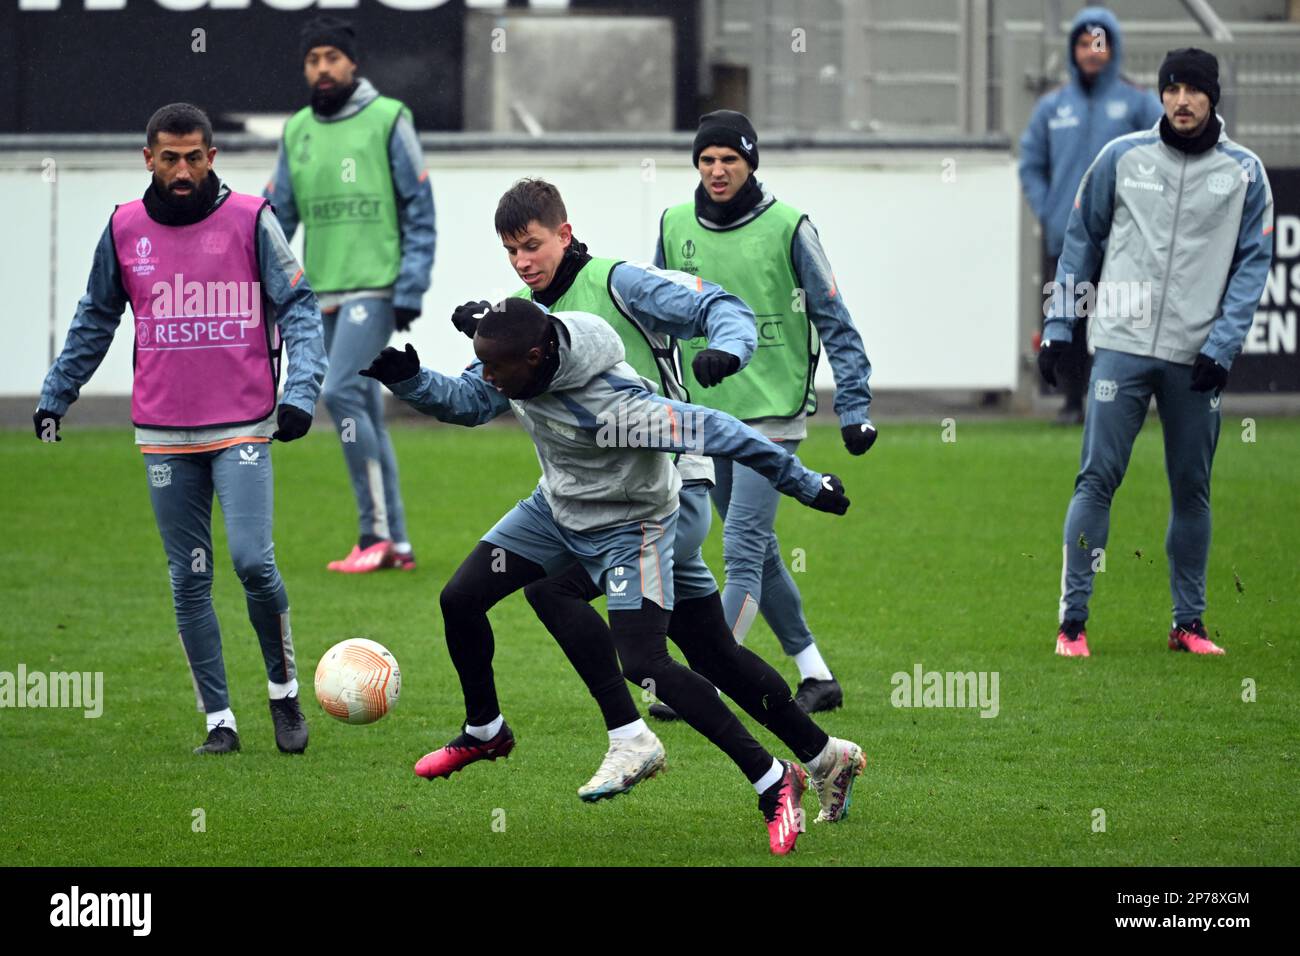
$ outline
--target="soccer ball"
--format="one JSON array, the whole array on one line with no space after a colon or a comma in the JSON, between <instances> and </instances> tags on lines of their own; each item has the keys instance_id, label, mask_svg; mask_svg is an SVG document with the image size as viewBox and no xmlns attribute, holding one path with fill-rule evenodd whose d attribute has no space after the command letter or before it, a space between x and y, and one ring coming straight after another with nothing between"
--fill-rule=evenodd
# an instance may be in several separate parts
<instances>
[{"instance_id":1,"label":"soccer ball","mask_svg":"<svg viewBox=\"0 0 1300 956\"><path fill-rule=\"evenodd\" d=\"M342 721L353 724L369 724L384 716L397 702L401 680L400 669L394 656L381 644L365 638L350 638L331 647L320 660L315 675L315 691L317 699L326 713Z\"/></svg>"}]
</instances>

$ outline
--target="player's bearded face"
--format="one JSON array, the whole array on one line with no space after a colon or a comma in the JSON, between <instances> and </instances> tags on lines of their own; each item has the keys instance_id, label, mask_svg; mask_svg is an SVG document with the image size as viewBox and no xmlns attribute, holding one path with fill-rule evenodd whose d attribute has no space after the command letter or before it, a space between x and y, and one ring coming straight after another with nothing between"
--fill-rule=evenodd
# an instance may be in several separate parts
<instances>
[{"instance_id":1,"label":"player's bearded face","mask_svg":"<svg viewBox=\"0 0 1300 956\"><path fill-rule=\"evenodd\" d=\"M704 149L700 154L698 169L704 189L711 200L718 203L724 203L732 199L744 184L750 174L749 164L737 151L728 147L715 146Z\"/></svg>"},{"instance_id":2,"label":"player's bearded face","mask_svg":"<svg viewBox=\"0 0 1300 956\"><path fill-rule=\"evenodd\" d=\"M1208 120L1212 108L1208 94L1186 84L1178 83L1166 87L1162 92L1162 101L1167 119L1177 132L1184 135L1192 135L1199 132Z\"/></svg>"},{"instance_id":3,"label":"player's bearded face","mask_svg":"<svg viewBox=\"0 0 1300 956\"><path fill-rule=\"evenodd\" d=\"M304 71L307 82L314 94L327 96L350 86L354 80L357 67L356 63L333 46L313 47L308 53L304 61Z\"/></svg>"},{"instance_id":4,"label":"player's bearded face","mask_svg":"<svg viewBox=\"0 0 1300 956\"><path fill-rule=\"evenodd\" d=\"M502 237L503 245L518 276L534 292L544 291L550 285L571 242L572 232L570 224L564 223L554 229L544 226L537 220L531 220L523 233L510 237Z\"/></svg>"},{"instance_id":5,"label":"player's bearded face","mask_svg":"<svg viewBox=\"0 0 1300 956\"><path fill-rule=\"evenodd\" d=\"M182 208L202 201L201 188L211 170L216 151L215 147L205 146L201 132L197 130L183 135L159 132L154 146L145 148L146 166L152 172L156 188L171 204Z\"/></svg>"}]
</instances>

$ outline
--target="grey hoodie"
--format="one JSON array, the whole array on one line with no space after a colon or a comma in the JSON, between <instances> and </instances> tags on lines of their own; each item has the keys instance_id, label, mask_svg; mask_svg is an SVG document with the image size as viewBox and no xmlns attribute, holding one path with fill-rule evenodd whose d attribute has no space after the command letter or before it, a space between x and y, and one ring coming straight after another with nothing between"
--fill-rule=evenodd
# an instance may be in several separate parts
<instances>
[{"instance_id":1,"label":"grey hoodie","mask_svg":"<svg viewBox=\"0 0 1300 956\"><path fill-rule=\"evenodd\" d=\"M560 329L559 366L546 393L528 400L510 400L483 379L477 360L455 379L426 368L410 379L389 386L396 397L442 421L470 426L481 425L511 408L534 441L543 474L538 484L559 525L574 531L590 531L635 521L662 519L676 510L681 481L671 455L689 453L734 459L761 473L780 491L811 504L821 488L821 475L804 468L795 456L726 413L661 397L625 360L622 341L606 320L584 311L551 313Z\"/></svg>"}]
</instances>

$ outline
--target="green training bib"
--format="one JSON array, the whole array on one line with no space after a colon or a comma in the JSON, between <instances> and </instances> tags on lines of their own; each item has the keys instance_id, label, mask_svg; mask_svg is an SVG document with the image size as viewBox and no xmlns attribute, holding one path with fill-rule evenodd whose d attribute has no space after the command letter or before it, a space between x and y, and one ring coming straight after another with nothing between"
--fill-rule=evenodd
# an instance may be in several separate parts
<instances>
[{"instance_id":1,"label":"green training bib","mask_svg":"<svg viewBox=\"0 0 1300 956\"><path fill-rule=\"evenodd\" d=\"M693 202L667 208L661 220L661 242L666 267L696 275L742 298L755 313L759 346L746 368L708 390L699 388L690 365L693 357L708 347L704 337L682 342L682 376L695 401L726 412L745 422L763 418L792 418L817 408L813 380L820 343L804 309L804 297L794 270L791 251L796 232L805 216L793 207L778 201L741 226L722 230L707 229L698 223Z\"/></svg>"},{"instance_id":2,"label":"green training bib","mask_svg":"<svg viewBox=\"0 0 1300 956\"><path fill-rule=\"evenodd\" d=\"M285 126L285 147L296 204L304 227L304 268L314 291L319 293L384 288L393 284L399 273L401 253L397 203L390 165L389 144L393 128L405 108L398 100L379 96L348 119L322 123L308 106L294 115Z\"/></svg>"}]
</instances>

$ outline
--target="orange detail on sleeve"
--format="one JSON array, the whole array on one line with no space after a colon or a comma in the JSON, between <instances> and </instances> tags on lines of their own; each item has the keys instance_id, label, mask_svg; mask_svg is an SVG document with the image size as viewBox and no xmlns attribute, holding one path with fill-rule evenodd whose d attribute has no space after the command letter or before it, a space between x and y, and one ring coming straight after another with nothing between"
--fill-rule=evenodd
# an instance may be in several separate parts
<instances>
[{"instance_id":1,"label":"orange detail on sleeve","mask_svg":"<svg viewBox=\"0 0 1300 956\"><path fill-rule=\"evenodd\" d=\"M702 291L703 285L703 281L701 276L696 276L697 286L697 291Z\"/></svg>"},{"instance_id":2,"label":"orange detail on sleeve","mask_svg":"<svg viewBox=\"0 0 1300 956\"><path fill-rule=\"evenodd\" d=\"M1264 227L1263 232L1264 235L1267 235L1273 232L1274 228L1272 225Z\"/></svg>"},{"instance_id":3,"label":"orange detail on sleeve","mask_svg":"<svg viewBox=\"0 0 1300 956\"><path fill-rule=\"evenodd\" d=\"M297 283L299 282L303 275L303 270L300 268L297 272L292 278L290 283L291 287L296 287Z\"/></svg>"},{"instance_id":4,"label":"orange detail on sleeve","mask_svg":"<svg viewBox=\"0 0 1300 956\"><path fill-rule=\"evenodd\" d=\"M428 169L422 171L418 179L419 182L423 182L427 180L428 176Z\"/></svg>"}]
</instances>

